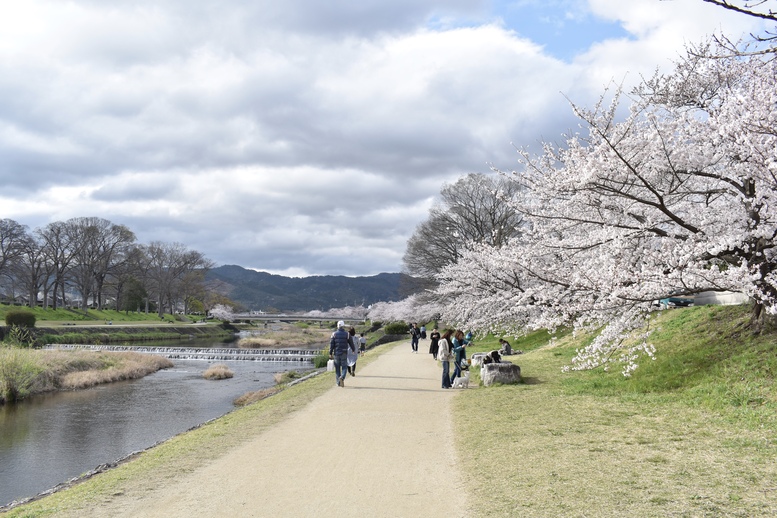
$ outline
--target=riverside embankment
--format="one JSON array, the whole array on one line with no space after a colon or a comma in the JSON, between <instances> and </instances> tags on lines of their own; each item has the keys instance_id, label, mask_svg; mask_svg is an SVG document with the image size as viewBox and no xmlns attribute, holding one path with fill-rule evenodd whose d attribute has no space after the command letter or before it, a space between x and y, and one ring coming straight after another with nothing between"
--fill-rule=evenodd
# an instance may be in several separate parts
<instances>
[{"instance_id":1,"label":"riverside embankment","mask_svg":"<svg viewBox=\"0 0 777 518\"><path fill-rule=\"evenodd\" d=\"M356 377L348 377L345 388L335 387L332 373L325 373L162 444L115 468L62 492L10 511L9 516L270 516L397 516L458 517L467 516L465 490L454 445L450 403L456 393L440 389L438 365L427 355L410 355L408 347L387 345L371 351L360 362Z\"/></svg>"},{"instance_id":2,"label":"riverside embankment","mask_svg":"<svg viewBox=\"0 0 777 518\"><path fill-rule=\"evenodd\" d=\"M233 336L236 330L213 324L203 325L192 324L186 325L145 325L119 323L108 325L91 325L77 324L53 326L40 326L31 330L38 343L43 344L66 343L116 343L166 340L170 341L225 337Z\"/></svg>"},{"instance_id":3,"label":"riverside embankment","mask_svg":"<svg viewBox=\"0 0 777 518\"><path fill-rule=\"evenodd\" d=\"M543 331L510 342L525 353L509 359L520 365L524 379L522 384L480 387L475 371L468 390L442 391L438 388L439 365L427 354L411 354L406 341L400 347L382 346L368 353L345 388L334 387L332 375L316 377L175 438L90 481L11 511L10 516L82 516L86 515L153 516L156 501L168 511L176 499L191 514L202 516L260 516L266 511L275 515L328 516L338 515L419 516L425 508L407 509L408 502L433 490L441 496L440 509L461 505L450 516L504 517L625 516L651 518L658 516L776 516L777 508L777 395L772 381L777 370L777 332L752 333L748 308L696 307L661 312L650 322L657 359L646 361L627 379L617 369L564 372L578 350L593 338L585 333L560 335L554 341ZM452 486L439 483L427 466L458 471L465 481ZM429 396L434 403L423 418L411 418L415 402ZM383 371L382 351L396 353L394 368ZM481 340L468 354L495 348L496 341ZM377 484L383 492L358 509ZM277 468L286 488L268 481ZM295 495L300 499L279 512L277 507ZM359 388L369 378L384 385ZM451 454L442 453L439 444L450 443ZM447 423L435 412L448 408ZM314 511L297 513L304 502ZM451 445L446 426L455 432ZM342 424L342 437L333 421Z\"/></svg>"},{"instance_id":4,"label":"riverside embankment","mask_svg":"<svg viewBox=\"0 0 777 518\"><path fill-rule=\"evenodd\" d=\"M215 363L202 360L174 360L169 368L136 380L103 384L88 390L65 391L34 396L16 405L0 405L0 506L36 495L84 473L100 470L135 452L140 451L235 409L234 401L248 392L274 389L276 374L289 370L309 371L311 362L249 361L226 361L233 378L209 381L203 374ZM152 355L135 353L145 358Z\"/></svg>"}]
</instances>

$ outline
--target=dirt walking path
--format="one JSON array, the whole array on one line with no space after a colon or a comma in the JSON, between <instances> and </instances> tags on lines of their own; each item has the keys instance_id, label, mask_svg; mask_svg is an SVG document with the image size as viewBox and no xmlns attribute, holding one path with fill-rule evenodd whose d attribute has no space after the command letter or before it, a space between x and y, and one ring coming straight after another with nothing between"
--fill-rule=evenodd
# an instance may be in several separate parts
<instances>
[{"instance_id":1,"label":"dirt walking path","mask_svg":"<svg viewBox=\"0 0 777 518\"><path fill-rule=\"evenodd\" d=\"M466 516L465 490L454 452L450 404L457 391L441 389L439 365L426 353L412 354L408 342L389 349L369 365L357 368L356 377L347 376L344 388L335 386L334 373L321 374L332 379L332 388L299 412L197 471L185 475L140 500L117 497L107 506L96 510L94 516L169 517L214 516L257 517L437 517L454 518Z\"/></svg>"}]
</instances>

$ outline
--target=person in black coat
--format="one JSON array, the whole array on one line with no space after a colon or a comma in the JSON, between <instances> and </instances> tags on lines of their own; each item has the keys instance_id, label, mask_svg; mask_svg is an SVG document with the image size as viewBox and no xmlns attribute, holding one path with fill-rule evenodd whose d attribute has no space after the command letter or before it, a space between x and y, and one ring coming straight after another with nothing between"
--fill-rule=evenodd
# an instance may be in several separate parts
<instances>
[{"instance_id":1,"label":"person in black coat","mask_svg":"<svg viewBox=\"0 0 777 518\"><path fill-rule=\"evenodd\" d=\"M438 328L434 328L430 334L430 338L431 342L430 344L429 353L434 357L432 358L437 359L438 349L439 340L441 335L437 329Z\"/></svg>"}]
</instances>

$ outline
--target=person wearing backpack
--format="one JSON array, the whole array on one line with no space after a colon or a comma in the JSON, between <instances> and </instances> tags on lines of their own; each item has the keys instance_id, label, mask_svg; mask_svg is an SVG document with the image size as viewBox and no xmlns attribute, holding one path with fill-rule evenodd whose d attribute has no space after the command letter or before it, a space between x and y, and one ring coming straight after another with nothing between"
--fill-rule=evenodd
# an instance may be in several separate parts
<instances>
[{"instance_id":1,"label":"person wearing backpack","mask_svg":"<svg viewBox=\"0 0 777 518\"><path fill-rule=\"evenodd\" d=\"M340 320L337 324L338 329L331 335L330 342L329 355L330 359L334 359L335 372L336 376L336 382L339 387L344 387L344 382L347 372L347 359L348 351L354 349L349 333L344 328L344 322Z\"/></svg>"},{"instance_id":2,"label":"person wearing backpack","mask_svg":"<svg viewBox=\"0 0 777 518\"><path fill-rule=\"evenodd\" d=\"M450 370L450 362L453 357L451 346L451 336L454 332L450 329L445 331L445 332L439 340L438 345L437 357L442 363L442 389L448 389L452 387L451 379L449 374Z\"/></svg>"}]
</instances>

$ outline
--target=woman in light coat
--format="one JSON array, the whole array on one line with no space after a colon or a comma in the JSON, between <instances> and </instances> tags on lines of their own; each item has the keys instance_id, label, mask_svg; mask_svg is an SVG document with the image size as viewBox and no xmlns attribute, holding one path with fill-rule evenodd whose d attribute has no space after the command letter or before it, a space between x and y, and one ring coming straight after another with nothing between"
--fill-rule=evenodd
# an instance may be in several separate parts
<instances>
[{"instance_id":1,"label":"woman in light coat","mask_svg":"<svg viewBox=\"0 0 777 518\"><path fill-rule=\"evenodd\" d=\"M359 354L359 339L356 335L355 328L351 327L348 332L349 334L349 339L351 343L351 347L348 348L347 355L347 363L348 373L355 377L356 364Z\"/></svg>"}]
</instances>

